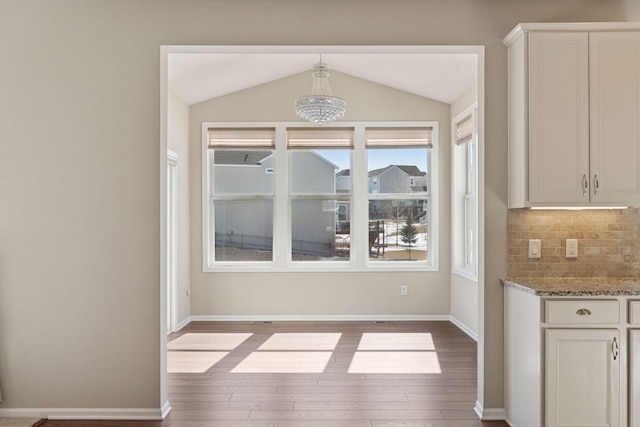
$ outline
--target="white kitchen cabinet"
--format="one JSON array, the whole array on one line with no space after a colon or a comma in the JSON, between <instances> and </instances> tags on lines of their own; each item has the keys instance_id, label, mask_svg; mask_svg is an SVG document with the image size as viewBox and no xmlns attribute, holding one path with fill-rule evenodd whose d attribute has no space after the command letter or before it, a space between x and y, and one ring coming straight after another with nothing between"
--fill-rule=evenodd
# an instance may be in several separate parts
<instances>
[{"instance_id":1,"label":"white kitchen cabinet","mask_svg":"<svg viewBox=\"0 0 640 427\"><path fill-rule=\"evenodd\" d=\"M587 291L583 294L575 288L551 288L553 280L561 283L562 279L531 279L505 286L505 330L505 406L506 420L512 427L612 427L617 426L640 427L640 297L622 295L629 288L614 288L612 279L600 279L608 283L611 294L602 293L591 297ZM570 287L581 280L567 278L567 286ZM638 292L635 284L630 292Z\"/></svg>"},{"instance_id":2,"label":"white kitchen cabinet","mask_svg":"<svg viewBox=\"0 0 640 427\"><path fill-rule=\"evenodd\" d=\"M630 419L629 427L640 427L640 329L631 329L629 336L630 357L629 390L630 395L629 397Z\"/></svg>"},{"instance_id":3,"label":"white kitchen cabinet","mask_svg":"<svg viewBox=\"0 0 640 427\"><path fill-rule=\"evenodd\" d=\"M640 205L640 25L631 24L520 24L504 41L508 48L509 80L509 207L616 206Z\"/></svg>"},{"instance_id":4,"label":"white kitchen cabinet","mask_svg":"<svg viewBox=\"0 0 640 427\"><path fill-rule=\"evenodd\" d=\"M581 329L546 329L546 351L545 355L546 377L545 385L546 395L546 427L554 427L585 426L616 427L620 425L620 341L619 330Z\"/></svg>"}]
</instances>

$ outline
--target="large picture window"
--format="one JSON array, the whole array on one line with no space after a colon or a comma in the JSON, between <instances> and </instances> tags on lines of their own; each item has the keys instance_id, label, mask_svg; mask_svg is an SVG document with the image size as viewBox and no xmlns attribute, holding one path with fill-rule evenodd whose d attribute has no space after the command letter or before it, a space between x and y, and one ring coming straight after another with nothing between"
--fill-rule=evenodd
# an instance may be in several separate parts
<instances>
[{"instance_id":1,"label":"large picture window","mask_svg":"<svg viewBox=\"0 0 640 427\"><path fill-rule=\"evenodd\" d=\"M204 271L235 270L288 271L292 270L343 271L365 271L372 269L437 270L437 199L433 199L437 191L437 122L368 123L360 122L333 127L310 127L301 123L240 124L236 123L203 123L203 179Z\"/></svg>"}]
</instances>

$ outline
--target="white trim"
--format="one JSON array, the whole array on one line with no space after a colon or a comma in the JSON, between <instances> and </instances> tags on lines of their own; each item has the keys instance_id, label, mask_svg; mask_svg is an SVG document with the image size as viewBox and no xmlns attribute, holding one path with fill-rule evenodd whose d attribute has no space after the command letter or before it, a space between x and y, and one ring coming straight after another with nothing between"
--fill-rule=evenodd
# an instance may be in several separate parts
<instances>
[{"instance_id":1,"label":"white trim","mask_svg":"<svg viewBox=\"0 0 640 427\"><path fill-rule=\"evenodd\" d=\"M474 410L478 416L482 421L504 421L506 417L506 413L504 408L483 408L482 404L477 400L475 405Z\"/></svg>"},{"instance_id":2,"label":"white trim","mask_svg":"<svg viewBox=\"0 0 640 427\"><path fill-rule=\"evenodd\" d=\"M9 417L23 417L46 418L52 420L163 420L171 409L167 401L162 408L14 408L0 409L0 418Z\"/></svg>"},{"instance_id":3,"label":"white trim","mask_svg":"<svg viewBox=\"0 0 640 427\"><path fill-rule=\"evenodd\" d=\"M166 264L167 268L167 334L176 331L177 308L176 300L177 298L178 278L178 251L177 247L178 243L178 176L179 172L178 167L178 153L168 149L167 152L167 260Z\"/></svg>"},{"instance_id":4,"label":"white trim","mask_svg":"<svg viewBox=\"0 0 640 427\"><path fill-rule=\"evenodd\" d=\"M375 315L370 315L192 315L189 320L194 322L203 321L230 322L236 321L251 322L286 321L383 321L451 321L451 315Z\"/></svg>"},{"instance_id":5,"label":"white trim","mask_svg":"<svg viewBox=\"0 0 640 427\"><path fill-rule=\"evenodd\" d=\"M163 421L168 416L172 409L171 405L170 407L170 402L167 400L162 406L161 410L161 414Z\"/></svg>"},{"instance_id":6,"label":"white trim","mask_svg":"<svg viewBox=\"0 0 640 427\"><path fill-rule=\"evenodd\" d=\"M463 323L458 319L455 316L451 315L449 321L464 332L475 341L478 342L478 334Z\"/></svg>"},{"instance_id":7,"label":"white trim","mask_svg":"<svg viewBox=\"0 0 640 427\"><path fill-rule=\"evenodd\" d=\"M640 29L640 23L634 22L579 22L575 23L523 23L519 24L503 39L503 43L508 46L519 37L526 32L537 31L587 31L591 32L600 31L631 31Z\"/></svg>"},{"instance_id":8,"label":"white trim","mask_svg":"<svg viewBox=\"0 0 640 427\"><path fill-rule=\"evenodd\" d=\"M181 321L176 325L175 330L174 332L178 332L188 325L192 319L189 316Z\"/></svg>"}]
</instances>

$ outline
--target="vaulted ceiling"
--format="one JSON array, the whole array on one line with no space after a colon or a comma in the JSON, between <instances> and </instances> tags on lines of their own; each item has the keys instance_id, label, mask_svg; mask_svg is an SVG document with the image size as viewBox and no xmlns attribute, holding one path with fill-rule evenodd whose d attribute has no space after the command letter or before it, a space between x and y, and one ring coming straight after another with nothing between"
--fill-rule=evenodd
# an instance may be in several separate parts
<instances>
[{"instance_id":1,"label":"vaulted ceiling","mask_svg":"<svg viewBox=\"0 0 640 427\"><path fill-rule=\"evenodd\" d=\"M227 52L188 52L169 55L168 80L170 89L190 105L303 72L309 72L309 91L311 88L311 67L320 60L318 53L279 52L269 53L235 52L231 49ZM477 82L477 55L468 53L453 53L447 52L421 53L400 53L352 52L322 53L322 61L333 70L445 103L452 103Z\"/></svg>"}]
</instances>

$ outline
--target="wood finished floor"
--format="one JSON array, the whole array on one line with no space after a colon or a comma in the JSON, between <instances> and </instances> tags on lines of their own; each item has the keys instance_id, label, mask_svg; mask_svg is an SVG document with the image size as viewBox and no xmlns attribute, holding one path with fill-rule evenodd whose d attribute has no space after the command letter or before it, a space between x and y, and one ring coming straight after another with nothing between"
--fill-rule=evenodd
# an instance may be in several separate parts
<instances>
[{"instance_id":1,"label":"wood finished floor","mask_svg":"<svg viewBox=\"0 0 640 427\"><path fill-rule=\"evenodd\" d=\"M172 410L165 421L45 421L41 427L313 427L507 427L505 422L480 422L473 409L476 399L476 342L449 322L286 322L263 323L243 322L193 322L178 333L169 336L169 342L187 333L253 333L250 337L204 373L172 373L168 375L169 397ZM430 333L441 373L415 374L347 373L363 333ZM275 333L342 333L323 373L231 373L233 369L261 346Z\"/></svg>"}]
</instances>

